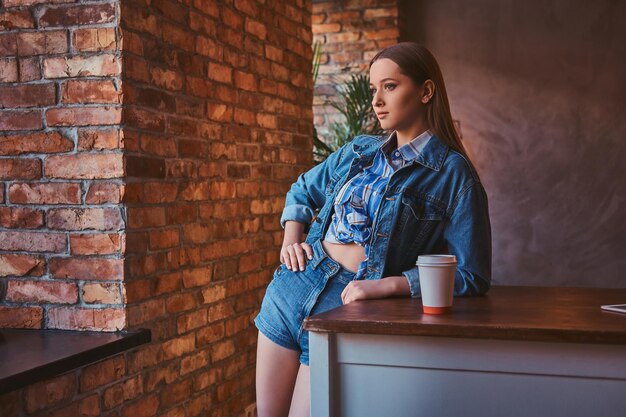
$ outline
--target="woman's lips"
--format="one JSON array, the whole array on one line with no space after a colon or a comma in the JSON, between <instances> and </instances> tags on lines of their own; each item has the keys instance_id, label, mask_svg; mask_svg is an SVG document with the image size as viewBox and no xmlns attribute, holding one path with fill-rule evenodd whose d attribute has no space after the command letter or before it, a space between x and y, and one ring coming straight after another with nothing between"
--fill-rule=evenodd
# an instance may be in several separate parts
<instances>
[{"instance_id":1,"label":"woman's lips","mask_svg":"<svg viewBox=\"0 0 626 417\"><path fill-rule=\"evenodd\" d=\"M379 112L381 113L377 113L377 117L380 119L382 119L386 117L389 113L387 112Z\"/></svg>"}]
</instances>

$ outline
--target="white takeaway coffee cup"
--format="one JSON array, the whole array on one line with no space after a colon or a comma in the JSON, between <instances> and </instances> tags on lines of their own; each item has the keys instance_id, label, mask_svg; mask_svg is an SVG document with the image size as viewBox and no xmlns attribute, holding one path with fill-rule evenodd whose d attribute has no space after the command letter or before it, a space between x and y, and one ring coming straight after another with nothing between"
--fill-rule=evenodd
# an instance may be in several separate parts
<instances>
[{"instance_id":1,"label":"white takeaway coffee cup","mask_svg":"<svg viewBox=\"0 0 626 417\"><path fill-rule=\"evenodd\" d=\"M452 310L455 276L457 261L455 255L419 255L416 265L418 266L423 308L423 312L427 314L443 314L448 313Z\"/></svg>"}]
</instances>

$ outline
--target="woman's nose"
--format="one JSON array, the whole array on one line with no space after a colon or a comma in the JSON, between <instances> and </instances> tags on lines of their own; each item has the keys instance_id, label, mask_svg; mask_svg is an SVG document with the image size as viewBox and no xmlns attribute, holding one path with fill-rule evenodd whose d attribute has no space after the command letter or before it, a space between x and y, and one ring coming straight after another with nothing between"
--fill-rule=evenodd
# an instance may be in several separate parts
<instances>
[{"instance_id":1,"label":"woman's nose","mask_svg":"<svg viewBox=\"0 0 626 417\"><path fill-rule=\"evenodd\" d=\"M382 99L380 96L378 91L374 93L372 99L372 104L374 107L378 107L382 105L383 103Z\"/></svg>"}]
</instances>

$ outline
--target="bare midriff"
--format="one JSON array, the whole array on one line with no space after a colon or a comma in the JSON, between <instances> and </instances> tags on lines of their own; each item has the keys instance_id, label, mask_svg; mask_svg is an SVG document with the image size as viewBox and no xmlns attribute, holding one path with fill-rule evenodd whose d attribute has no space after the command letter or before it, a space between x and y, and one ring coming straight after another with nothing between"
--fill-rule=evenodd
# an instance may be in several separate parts
<instances>
[{"instance_id":1,"label":"bare midriff","mask_svg":"<svg viewBox=\"0 0 626 417\"><path fill-rule=\"evenodd\" d=\"M363 247L355 243L341 244L332 243L325 241L321 241L322 245L327 254L344 268L352 272L357 272L359 268L359 264L365 259L365 251Z\"/></svg>"}]
</instances>

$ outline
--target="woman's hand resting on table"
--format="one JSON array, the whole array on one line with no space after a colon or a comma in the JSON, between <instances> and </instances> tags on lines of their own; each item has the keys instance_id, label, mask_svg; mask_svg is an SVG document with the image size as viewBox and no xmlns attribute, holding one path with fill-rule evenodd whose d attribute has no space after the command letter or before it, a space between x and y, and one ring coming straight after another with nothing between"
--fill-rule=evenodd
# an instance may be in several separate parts
<instances>
[{"instance_id":1,"label":"woman's hand resting on table","mask_svg":"<svg viewBox=\"0 0 626 417\"><path fill-rule=\"evenodd\" d=\"M393 276L375 280L359 280L351 281L344 289L341 295L342 303L346 304L353 301L369 299L385 298L397 295L409 295L410 291L406 277L402 276Z\"/></svg>"}]
</instances>

